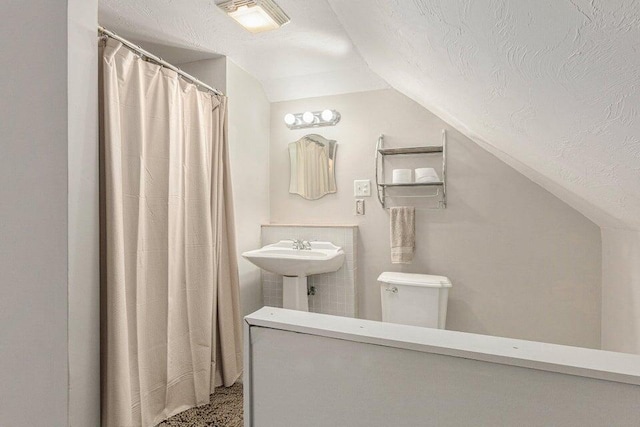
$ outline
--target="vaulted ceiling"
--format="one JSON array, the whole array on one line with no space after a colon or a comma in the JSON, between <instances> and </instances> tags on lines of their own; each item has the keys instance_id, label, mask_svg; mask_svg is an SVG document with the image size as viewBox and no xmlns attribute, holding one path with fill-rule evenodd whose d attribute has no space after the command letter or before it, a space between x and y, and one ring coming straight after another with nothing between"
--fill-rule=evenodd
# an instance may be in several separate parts
<instances>
[{"instance_id":1,"label":"vaulted ceiling","mask_svg":"<svg viewBox=\"0 0 640 427\"><path fill-rule=\"evenodd\" d=\"M277 0L293 21L280 30L255 36L245 32L218 10L213 1L101 0L101 22L124 35L226 55L259 79L272 101L382 88L388 84L440 116L480 144L600 224L640 229L640 2L615 0L542 0L530 1L480 0Z\"/></svg>"},{"instance_id":2,"label":"vaulted ceiling","mask_svg":"<svg viewBox=\"0 0 640 427\"><path fill-rule=\"evenodd\" d=\"M640 225L640 48L640 2L611 0L461 1L441 1L329 0L337 15L370 67L394 87L439 115L602 225Z\"/></svg>"}]
</instances>

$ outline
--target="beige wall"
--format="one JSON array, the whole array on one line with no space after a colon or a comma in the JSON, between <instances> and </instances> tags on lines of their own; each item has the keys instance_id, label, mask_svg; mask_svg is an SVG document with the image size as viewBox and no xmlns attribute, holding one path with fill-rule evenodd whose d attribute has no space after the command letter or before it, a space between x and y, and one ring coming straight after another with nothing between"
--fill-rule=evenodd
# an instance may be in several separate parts
<instances>
[{"instance_id":1,"label":"beige wall","mask_svg":"<svg viewBox=\"0 0 640 427\"><path fill-rule=\"evenodd\" d=\"M262 294L260 269L240 256L242 252L260 247L261 224L269 222L269 178L270 105L260 83L253 77L231 61L227 59L227 93L229 97L229 136L236 221L236 231L239 256L239 266L243 313L248 314L262 307Z\"/></svg>"},{"instance_id":2,"label":"beige wall","mask_svg":"<svg viewBox=\"0 0 640 427\"><path fill-rule=\"evenodd\" d=\"M359 272L359 304L361 318L380 319L380 293L377 278L382 271L424 272L449 276L454 286L450 294L447 328L455 330L598 348L600 344L601 245L599 228L573 209L484 150L413 101L391 89L277 103L271 109L271 155L270 202L272 223L358 223L360 231L358 264ZM353 179L374 179L374 149L377 136L383 132L389 145L439 144L441 128L446 128L449 136L449 208L439 211L417 211L417 250L415 260L410 266L392 265L389 260L388 213L380 207L374 196L366 199L368 213L361 217L354 216ZM289 165L286 145L307 133L317 133L338 141L337 170L338 193L315 201L308 201L288 193ZM335 108L342 114L342 121L335 127L290 131L283 123L284 113Z\"/></svg>"},{"instance_id":3,"label":"beige wall","mask_svg":"<svg viewBox=\"0 0 640 427\"><path fill-rule=\"evenodd\" d=\"M183 64L179 67L207 83L223 91L229 97L229 134L230 156L235 213L242 309L245 316L263 306L260 272L258 268L241 257L242 252L258 248L260 244L261 224L269 222L269 166L270 104L265 95L261 85L255 78L226 58L220 58Z\"/></svg>"},{"instance_id":4,"label":"beige wall","mask_svg":"<svg viewBox=\"0 0 640 427\"><path fill-rule=\"evenodd\" d=\"M602 264L602 348L606 350L640 354L640 231L625 229L602 228L603 259Z\"/></svg>"},{"instance_id":5,"label":"beige wall","mask_svg":"<svg viewBox=\"0 0 640 427\"><path fill-rule=\"evenodd\" d=\"M179 67L184 71L199 79L203 82L227 94L227 57L218 57L220 58L206 59L180 64ZM140 44L153 52L154 52L153 48ZM156 53L162 55L161 51Z\"/></svg>"}]
</instances>

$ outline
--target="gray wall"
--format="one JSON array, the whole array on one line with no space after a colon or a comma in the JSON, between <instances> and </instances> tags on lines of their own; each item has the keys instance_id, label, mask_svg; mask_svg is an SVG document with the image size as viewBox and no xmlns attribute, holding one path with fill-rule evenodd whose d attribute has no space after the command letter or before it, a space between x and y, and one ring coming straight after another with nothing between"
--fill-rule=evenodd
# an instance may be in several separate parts
<instances>
[{"instance_id":1,"label":"gray wall","mask_svg":"<svg viewBox=\"0 0 640 427\"><path fill-rule=\"evenodd\" d=\"M57 2L25 1L8 0L0 3L0 50L5 61L0 79L0 144L3 150L0 160L0 362L0 425L15 426L49 425L56 426L86 426L99 424L99 313L97 185L97 0L76 0Z\"/></svg>"},{"instance_id":2,"label":"gray wall","mask_svg":"<svg viewBox=\"0 0 640 427\"><path fill-rule=\"evenodd\" d=\"M383 271L421 272L449 276L453 282L447 319L447 329L540 341L598 348L600 344L601 244L599 228L579 213L475 144L422 107L393 89L283 102L272 104L271 144L271 223L323 224L358 223L360 231L358 263L360 316L369 319L380 320L380 291L376 278ZM408 266L391 265L390 261L388 212L381 208L374 196L367 199L367 215L354 217L353 179L374 179L373 157L377 136L384 132L388 146L408 146L440 143L442 128L447 129L449 138L449 207L444 211L417 211L417 250L414 262ZM338 193L310 202L288 192L289 168L287 144L307 133L317 133L338 141L337 170ZM335 108L343 115L341 121L336 127L291 131L283 124L284 113Z\"/></svg>"},{"instance_id":3,"label":"gray wall","mask_svg":"<svg viewBox=\"0 0 640 427\"><path fill-rule=\"evenodd\" d=\"M67 2L51 2L7 0L0 2L0 51L3 59L0 77L0 138L2 150L0 157L0 302L0 425L13 426L49 425L64 426L67 422L67 153Z\"/></svg>"}]
</instances>

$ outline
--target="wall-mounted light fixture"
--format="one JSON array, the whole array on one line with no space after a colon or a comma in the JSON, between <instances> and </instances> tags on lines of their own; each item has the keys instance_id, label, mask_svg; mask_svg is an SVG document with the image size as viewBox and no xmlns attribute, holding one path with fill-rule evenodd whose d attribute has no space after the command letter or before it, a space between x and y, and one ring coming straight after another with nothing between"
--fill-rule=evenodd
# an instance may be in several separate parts
<instances>
[{"instance_id":1,"label":"wall-mounted light fixture","mask_svg":"<svg viewBox=\"0 0 640 427\"><path fill-rule=\"evenodd\" d=\"M219 7L246 29L253 33L257 33L276 29L288 23L290 19L282 9L272 0L229 0L218 4Z\"/></svg>"},{"instance_id":2,"label":"wall-mounted light fixture","mask_svg":"<svg viewBox=\"0 0 640 427\"><path fill-rule=\"evenodd\" d=\"M313 112L309 111L302 113L287 113L284 117L285 124L291 129L296 129L312 127L333 126L339 122L341 117L340 113L335 110L326 109L326 110Z\"/></svg>"}]
</instances>

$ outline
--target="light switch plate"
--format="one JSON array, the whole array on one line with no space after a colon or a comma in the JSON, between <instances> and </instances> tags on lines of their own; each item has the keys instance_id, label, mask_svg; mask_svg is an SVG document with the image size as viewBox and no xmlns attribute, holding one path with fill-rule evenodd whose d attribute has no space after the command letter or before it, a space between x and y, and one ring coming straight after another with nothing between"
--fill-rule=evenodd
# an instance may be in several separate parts
<instances>
[{"instance_id":1,"label":"light switch plate","mask_svg":"<svg viewBox=\"0 0 640 427\"><path fill-rule=\"evenodd\" d=\"M354 196L357 197L370 197L371 195L371 181L369 180L354 180Z\"/></svg>"},{"instance_id":2,"label":"light switch plate","mask_svg":"<svg viewBox=\"0 0 640 427\"><path fill-rule=\"evenodd\" d=\"M365 200L363 199L356 199L356 215L364 215L365 213Z\"/></svg>"}]
</instances>

